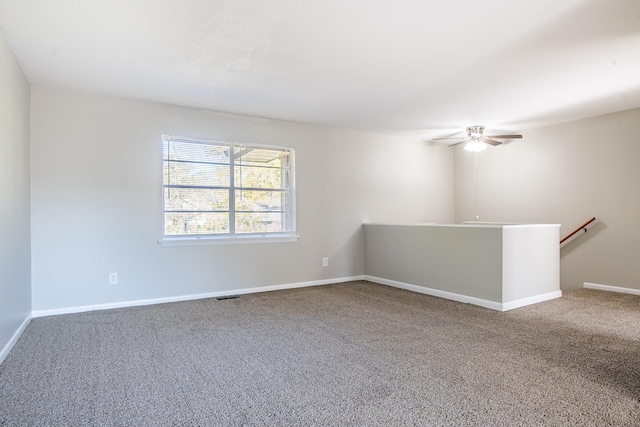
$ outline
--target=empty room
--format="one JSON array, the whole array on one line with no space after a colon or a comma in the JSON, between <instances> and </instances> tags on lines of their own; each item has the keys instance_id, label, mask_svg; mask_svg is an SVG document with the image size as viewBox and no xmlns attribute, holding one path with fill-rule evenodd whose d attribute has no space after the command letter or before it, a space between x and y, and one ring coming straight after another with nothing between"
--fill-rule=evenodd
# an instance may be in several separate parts
<instances>
[{"instance_id":1,"label":"empty room","mask_svg":"<svg viewBox=\"0 0 640 427\"><path fill-rule=\"evenodd\" d=\"M422 1L165 0L67 1L0 0L0 426L106 425L539 426L640 426L640 4L640 0Z\"/></svg>"}]
</instances>

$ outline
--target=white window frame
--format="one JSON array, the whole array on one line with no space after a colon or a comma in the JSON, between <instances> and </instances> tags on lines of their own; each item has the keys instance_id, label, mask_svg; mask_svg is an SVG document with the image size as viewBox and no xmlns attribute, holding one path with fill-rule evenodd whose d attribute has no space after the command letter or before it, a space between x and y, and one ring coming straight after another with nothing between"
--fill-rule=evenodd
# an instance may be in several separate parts
<instances>
[{"instance_id":1,"label":"white window frame","mask_svg":"<svg viewBox=\"0 0 640 427\"><path fill-rule=\"evenodd\" d=\"M218 140L213 140L167 135L162 135L162 222L162 239L158 241L162 247L183 246L191 246L246 243L270 243L293 242L298 241L299 237L296 233L295 149L291 147L246 143ZM230 158L229 167L229 184L228 188L229 194L229 214L230 232L222 234L193 234L169 235L165 234L165 220L166 216L165 201L165 190L166 186L164 174L164 166L166 161L164 153L164 143L173 141L177 142L221 146L227 146L232 154L235 148L287 151L289 160L289 188L285 189L289 194L289 205L283 214L289 217L290 230L277 232L236 233L234 221L235 213L235 192L239 189L246 189L235 185L234 181L235 175L234 170L236 166L234 161ZM199 188L197 186L187 188Z\"/></svg>"}]
</instances>

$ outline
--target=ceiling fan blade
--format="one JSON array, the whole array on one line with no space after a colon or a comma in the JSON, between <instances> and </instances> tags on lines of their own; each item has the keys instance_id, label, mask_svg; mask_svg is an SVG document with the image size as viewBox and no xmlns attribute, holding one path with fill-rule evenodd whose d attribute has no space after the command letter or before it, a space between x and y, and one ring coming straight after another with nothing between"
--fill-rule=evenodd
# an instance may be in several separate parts
<instances>
[{"instance_id":1,"label":"ceiling fan blade","mask_svg":"<svg viewBox=\"0 0 640 427\"><path fill-rule=\"evenodd\" d=\"M457 139L463 139L467 138L466 132L462 131L458 131L452 132L452 129L442 129L444 130L440 130L436 131L441 135L435 138L431 138L431 140L436 140Z\"/></svg>"},{"instance_id":2,"label":"ceiling fan blade","mask_svg":"<svg viewBox=\"0 0 640 427\"><path fill-rule=\"evenodd\" d=\"M521 135L513 134L515 135L491 135L487 136L488 138L497 139L520 139L524 137Z\"/></svg>"},{"instance_id":3,"label":"ceiling fan blade","mask_svg":"<svg viewBox=\"0 0 640 427\"><path fill-rule=\"evenodd\" d=\"M481 141L493 146L501 145L502 143L503 142L493 140L488 137L485 137L481 139Z\"/></svg>"},{"instance_id":4,"label":"ceiling fan blade","mask_svg":"<svg viewBox=\"0 0 640 427\"><path fill-rule=\"evenodd\" d=\"M467 138L463 140L453 144L452 144L447 147L451 147L461 144L470 140L470 138Z\"/></svg>"}]
</instances>

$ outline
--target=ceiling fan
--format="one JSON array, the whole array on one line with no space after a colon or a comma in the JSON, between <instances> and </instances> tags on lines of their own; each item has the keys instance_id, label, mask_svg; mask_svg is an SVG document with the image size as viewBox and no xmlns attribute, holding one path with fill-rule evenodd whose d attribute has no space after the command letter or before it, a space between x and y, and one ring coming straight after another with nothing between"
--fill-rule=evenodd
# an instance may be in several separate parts
<instances>
[{"instance_id":1,"label":"ceiling fan","mask_svg":"<svg viewBox=\"0 0 640 427\"><path fill-rule=\"evenodd\" d=\"M459 139L463 139L462 140L453 144L449 145L449 148L460 144L466 142L465 150L477 152L485 149L487 144L494 146L501 145L502 141L497 141L497 139L521 139L522 135L517 134L507 135L498 135L484 136L483 133L486 126L475 125L477 126L472 126L466 127L467 137L456 137L434 138L434 140Z\"/></svg>"}]
</instances>

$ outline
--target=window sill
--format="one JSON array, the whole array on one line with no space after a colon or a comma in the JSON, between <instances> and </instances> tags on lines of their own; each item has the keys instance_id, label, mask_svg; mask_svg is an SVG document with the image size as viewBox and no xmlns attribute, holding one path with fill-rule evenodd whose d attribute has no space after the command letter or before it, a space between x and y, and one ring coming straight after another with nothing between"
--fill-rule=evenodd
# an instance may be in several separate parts
<instances>
[{"instance_id":1,"label":"window sill","mask_svg":"<svg viewBox=\"0 0 640 427\"><path fill-rule=\"evenodd\" d=\"M301 236L294 234L287 234L285 235L260 235L240 236L230 237L226 236L222 237L203 236L199 237L177 237L173 238L169 237L156 241L162 247L208 246L213 245L253 244L274 243L288 243L297 242Z\"/></svg>"}]
</instances>

